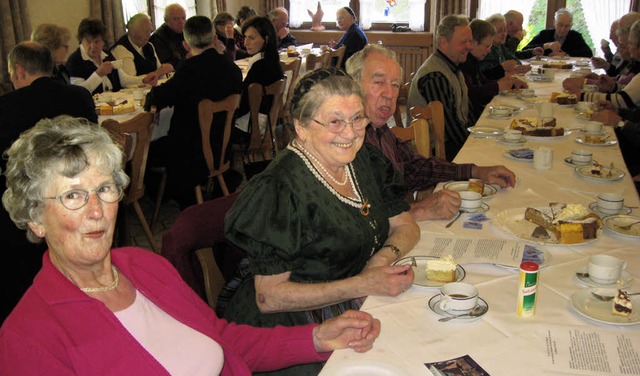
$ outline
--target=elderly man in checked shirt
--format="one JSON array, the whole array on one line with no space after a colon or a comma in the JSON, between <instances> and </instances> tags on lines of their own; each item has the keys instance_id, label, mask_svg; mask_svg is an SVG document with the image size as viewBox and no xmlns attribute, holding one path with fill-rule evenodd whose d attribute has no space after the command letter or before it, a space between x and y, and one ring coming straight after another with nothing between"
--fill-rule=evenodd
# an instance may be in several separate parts
<instances>
[{"instance_id":1,"label":"elderly man in checked shirt","mask_svg":"<svg viewBox=\"0 0 640 376\"><path fill-rule=\"evenodd\" d=\"M426 158L412 150L405 142L398 140L388 127L387 122L394 113L400 86L402 85L401 69L394 52L378 45L367 45L364 49L353 55L346 63L347 72L361 85L365 96L365 110L370 123L366 130L365 141L379 148L398 170L402 172L409 191L419 191L432 187L439 182L454 180L466 180L470 178L480 178L486 183L495 184L503 188L515 186L515 174L503 166L480 167L473 164L456 164L437 157ZM458 212L461 201L458 192L443 189L430 195L419 201L412 203L410 211L416 220L441 219L451 218Z\"/></svg>"}]
</instances>

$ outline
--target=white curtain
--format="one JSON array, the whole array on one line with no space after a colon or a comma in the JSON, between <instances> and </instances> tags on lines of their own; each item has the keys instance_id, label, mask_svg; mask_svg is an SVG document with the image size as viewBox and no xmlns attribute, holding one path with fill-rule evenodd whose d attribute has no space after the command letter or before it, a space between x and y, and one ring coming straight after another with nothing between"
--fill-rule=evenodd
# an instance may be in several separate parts
<instances>
[{"instance_id":1,"label":"white curtain","mask_svg":"<svg viewBox=\"0 0 640 376\"><path fill-rule=\"evenodd\" d=\"M609 40L609 36L610 26L612 22L628 12L630 8L630 0L610 0L606 1L600 0L582 0L582 8L590 35L595 47L595 54L602 56L603 54L599 46L601 39ZM613 44L611 49L615 52Z\"/></svg>"},{"instance_id":2,"label":"white curtain","mask_svg":"<svg viewBox=\"0 0 640 376\"><path fill-rule=\"evenodd\" d=\"M374 8L374 0L360 0L360 16L359 25L363 30L367 30L371 28L372 22L372 11Z\"/></svg>"},{"instance_id":3,"label":"white curtain","mask_svg":"<svg viewBox=\"0 0 640 376\"><path fill-rule=\"evenodd\" d=\"M503 14L510 10L516 10L523 14L524 24L527 24L535 0L518 0L516 3L512 0L479 0L478 15L478 19L485 19L490 16L497 13ZM595 0L599 2L603 0Z\"/></svg>"},{"instance_id":4,"label":"white curtain","mask_svg":"<svg viewBox=\"0 0 640 376\"><path fill-rule=\"evenodd\" d=\"M144 13L148 15L147 0L123 0L122 3L124 19L125 25L131 17L136 14L140 13Z\"/></svg>"},{"instance_id":5,"label":"white curtain","mask_svg":"<svg viewBox=\"0 0 640 376\"><path fill-rule=\"evenodd\" d=\"M307 0L290 0L290 10L289 19L290 27L297 28L301 26L304 21L311 21L309 16L307 13ZM315 7L311 10L315 12Z\"/></svg>"},{"instance_id":6,"label":"white curtain","mask_svg":"<svg viewBox=\"0 0 640 376\"><path fill-rule=\"evenodd\" d=\"M412 31L424 31L424 26L425 22L424 17L425 12L424 11L426 0L410 0L409 6L410 17L409 22L409 26Z\"/></svg>"}]
</instances>

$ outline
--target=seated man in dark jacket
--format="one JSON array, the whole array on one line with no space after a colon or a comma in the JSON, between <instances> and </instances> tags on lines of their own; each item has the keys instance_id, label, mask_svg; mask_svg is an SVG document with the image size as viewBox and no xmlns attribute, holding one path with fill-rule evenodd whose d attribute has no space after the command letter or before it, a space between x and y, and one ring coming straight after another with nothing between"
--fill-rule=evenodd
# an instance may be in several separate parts
<instances>
[{"instance_id":1,"label":"seated man in dark jacket","mask_svg":"<svg viewBox=\"0 0 640 376\"><path fill-rule=\"evenodd\" d=\"M187 49L183 46L184 38L183 31L186 19L186 12L183 7L178 4L171 4L165 8L164 22L152 35L150 41L154 46L157 54L161 63L168 63L177 69L178 64L187 58Z\"/></svg>"},{"instance_id":2,"label":"seated man in dark jacket","mask_svg":"<svg viewBox=\"0 0 640 376\"><path fill-rule=\"evenodd\" d=\"M572 57L593 57L592 51L586 43L580 33L571 29L573 20L571 12L564 7L555 12L555 28L548 29L540 31L523 49L523 51L533 50L539 47L544 48L544 55L553 56L566 54Z\"/></svg>"}]
</instances>

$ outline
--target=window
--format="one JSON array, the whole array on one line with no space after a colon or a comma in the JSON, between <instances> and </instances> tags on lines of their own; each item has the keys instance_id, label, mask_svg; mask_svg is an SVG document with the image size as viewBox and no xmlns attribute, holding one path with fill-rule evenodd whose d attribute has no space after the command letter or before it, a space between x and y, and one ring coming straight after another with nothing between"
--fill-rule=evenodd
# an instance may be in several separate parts
<instances>
[{"instance_id":1,"label":"window","mask_svg":"<svg viewBox=\"0 0 640 376\"><path fill-rule=\"evenodd\" d=\"M290 15L289 19L291 27L300 27L305 22L311 22L311 19L306 10L310 10L314 13L316 13L318 0L290 0ZM321 0L322 11L324 12L323 23L335 23L336 19L335 15L338 9L349 5L349 0Z\"/></svg>"},{"instance_id":2,"label":"window","mask_svg":"<svg viewBox=\"0 0 640 376\"><path fill-rule=\"evenodd\" d=\"M372 8L371 21L375 23L408 23L409 21L410 11L409 0L374 0Z\"/></svg>"},{"instance_id":3,"label":"window","mask_svg":"<svg viewBox=\"0 0 640 376\"><path fill-rule=\"evenodd\" d=\"M187 18L196 15L196 7L195 0L121 0L123 9L124 20L125 24L134 15L140 13L150 14L148 7L150 3L154 9L155 23L156 28L160 26L164 21L164 11L166 6L170 4L177 3L181 5L186 11Z\"/></svg>"}]
</instances>

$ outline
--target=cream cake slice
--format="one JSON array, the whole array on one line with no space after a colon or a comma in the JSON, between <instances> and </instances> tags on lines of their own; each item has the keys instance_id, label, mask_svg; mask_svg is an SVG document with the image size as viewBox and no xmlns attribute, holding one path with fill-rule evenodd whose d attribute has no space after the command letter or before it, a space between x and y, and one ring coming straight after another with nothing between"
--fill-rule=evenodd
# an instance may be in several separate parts
<instances>
[{"instance_id":1,"label":"cream cake slice","mask_svg":"<svg viewBox=\"0 0 640 376\"><path fill-rule=\"evenodd\" d=\"M613 300L612 314L620 316L627 317L631 315L632 309L632 304L628 296L627 292L623 291L619 289L616 295Z\"/></svg>"},{"instance_id":2,"label":"cream cake slice","mask_svg":"<svg viewBox=\"0 0 640 376\"><path fill-rule=\"evenodd\" d=\"M457 265L455 261L452 256L448 255L440 258L439 259L427 260L426 265L426 273L427 279L433 281L448 282L452 282L456 281L456 271Z\"/></svg>"}]
</instances>

